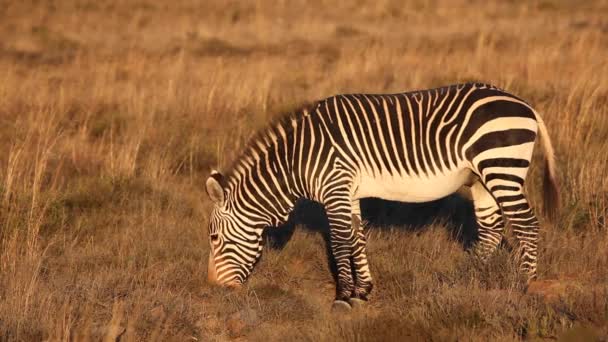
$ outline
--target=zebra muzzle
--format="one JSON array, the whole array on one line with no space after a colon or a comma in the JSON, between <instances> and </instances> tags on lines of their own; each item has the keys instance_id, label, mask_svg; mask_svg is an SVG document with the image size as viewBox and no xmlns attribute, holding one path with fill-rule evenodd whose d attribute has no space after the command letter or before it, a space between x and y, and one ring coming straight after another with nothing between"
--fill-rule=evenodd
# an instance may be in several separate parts
<instances>
[{"instance_id":1,"label":"zebra muzzle","mask_svg":"<svg viewBox=\"0 0 608 342\"><path fill-rule=\"evenodd\" d=\"M242 287L242 283L237 280L233 279L229 275L225 274L220 274L220 278L218 275L216 265L216 260L212 251L209 255L208 266L208 282L215 285L219 285L227 287L234 289L238 289ZM221 265L222 259L217 260Z\"/></svg>"}]
</instances>

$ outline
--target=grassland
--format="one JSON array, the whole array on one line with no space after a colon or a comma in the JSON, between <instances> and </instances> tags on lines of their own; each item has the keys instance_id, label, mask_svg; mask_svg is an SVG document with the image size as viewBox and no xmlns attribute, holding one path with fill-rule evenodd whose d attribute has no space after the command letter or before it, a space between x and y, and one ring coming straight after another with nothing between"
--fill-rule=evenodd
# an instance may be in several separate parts
<instances>
[{"instance_id":1,"label":"grassland","mask_svg":"<svg viewBox=\"0 0 608 342\"><path fill-rule=\"evenodd\" d=\"M216 341L229 340L490 340L607 338L608 327L608 1L391 1L359 2L301 1L108 1L51 1L0 1L0 340L180 340ZM206 227L211 204L203 190L209 169L227 167L251 135L273 117L297 104L344 92L396 92L474 80L492 83L531 101L545 119L558 154L563 206L556 224L543 226L539 266L540 284L525 294L506 247L483 266L464 253L471 221L471 205L457 197L417 206L368 200L364 214L371 222L368 253L377 285L367 309L339 318L329 312L334 286L322 237L323 219L312 207L297 216L313 230L299 227L283 248L268 249L246 287L238 292L212 287L205 282L208 247ZM539 162L532 169L527 186L532 201L542 214Z\"/></svg>"}]
</instances>

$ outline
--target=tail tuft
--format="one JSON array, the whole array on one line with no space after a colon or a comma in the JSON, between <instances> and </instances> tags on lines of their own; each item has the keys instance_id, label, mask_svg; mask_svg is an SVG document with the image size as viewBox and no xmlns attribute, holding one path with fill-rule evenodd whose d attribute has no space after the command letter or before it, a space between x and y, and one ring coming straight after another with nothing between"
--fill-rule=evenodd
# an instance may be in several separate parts
<instances>
[{"instance_id":1,"label":"tail tuft","mask_svg":"<svg viewBox=\"0 0 608 342\"><path fill-rule=\"evenodd\" d=\"M554 151L545 124L541 117L537 113L536 117L539 125L539 131L542 145L544 152L545 167L543 180L544 204L545 212L547 213L548 219L552 222L556 222L560 206L559 199L559 188L557 180L555 157Z\"/></svg>"},{"instance_id":2,"label":"tail tuft","mask_svg":"<svg viewBox=\"0 0 608 342\"><path fill-rule=\"evenodd\" d=\"M547 159L545 159L545 168L543 180L544 204L545 211L549 220L552 222L556 222L559 210L560 205L559 200L560 202L559 190L558 186L554 172L551 168Z\"/></svg>"}]
</instances>

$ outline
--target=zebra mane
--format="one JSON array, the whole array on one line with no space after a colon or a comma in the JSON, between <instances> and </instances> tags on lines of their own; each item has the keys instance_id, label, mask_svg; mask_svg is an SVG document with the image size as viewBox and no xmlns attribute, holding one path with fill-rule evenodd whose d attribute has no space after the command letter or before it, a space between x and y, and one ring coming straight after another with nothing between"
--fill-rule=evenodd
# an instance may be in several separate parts
<instances>
[{"instance_id":1,"label":"zebra mane","mask_svg":"<svg viewBox=\"0 0 608 342\"><path fill-rule=\"evenodd\" d=\"M282 139L281 131L288 135L294 130L293 121L299 122L304 116L314 112L321 101L315 101L311 102L305 102L293 107L291 110L284 111L254 133L245 146L233 160L228 168L225 169L226 178L229 183L234 180L234 176L239 173L239 169L243 169L256 163L259 155L264 152L278 140Z\"/></svg>"}]
</instances>

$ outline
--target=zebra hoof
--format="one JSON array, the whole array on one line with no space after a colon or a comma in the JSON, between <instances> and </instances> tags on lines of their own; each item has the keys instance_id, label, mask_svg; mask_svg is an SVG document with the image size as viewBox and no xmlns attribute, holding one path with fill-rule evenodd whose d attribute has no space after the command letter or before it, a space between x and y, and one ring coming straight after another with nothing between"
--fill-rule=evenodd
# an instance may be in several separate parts
<instances>
[{"instance_id":1,"label":"zebra hoof","mask_svg":"<svg viewBox=\"0 0 608 342\"><path fill-rule=\"evenodd\" d=\"M365 305L367 301L359 298L354 297L349 299L349 303L353 309L359 309L365 306Z\"/></svg>"},{"instance_id":2,"label":"zebra hoof","mask_svg":"<svg viewBox=\"0 0 608 342\"><path fill-rule=\"evenodd\" d=\"M332 306L332 312L337 313L343 313L350 312L352 308L351 309L351 305L347 302L342 300L335 300Z\"/></svg>"}]
</instances>

